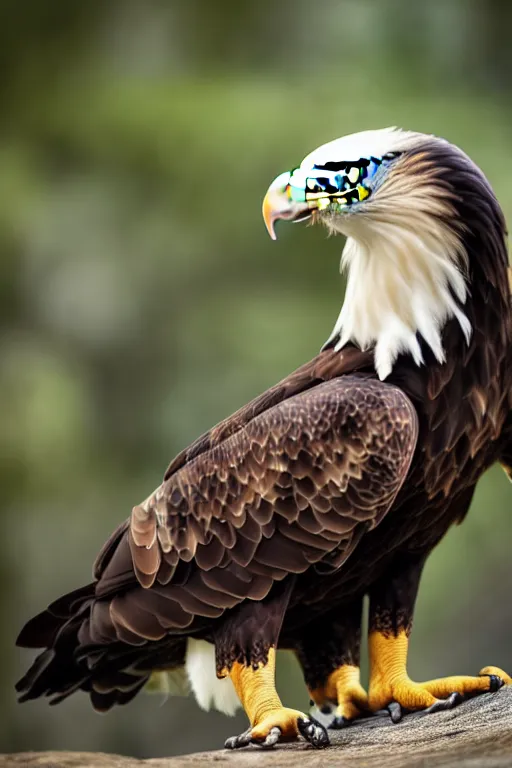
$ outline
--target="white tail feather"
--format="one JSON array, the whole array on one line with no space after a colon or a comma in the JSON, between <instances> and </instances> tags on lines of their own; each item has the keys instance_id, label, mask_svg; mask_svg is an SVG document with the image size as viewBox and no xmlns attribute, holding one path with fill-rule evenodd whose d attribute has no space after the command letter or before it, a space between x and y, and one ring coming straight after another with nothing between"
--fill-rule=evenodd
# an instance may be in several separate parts
<instances>
[{"instance_id":1,"label":"white tail feather","mask_svg":"<svg viewBox=\"0 0 512 768\"><path fill-rule=\"evenodd\" d=\"M189 638L187 642L187 649L185 666L191 688L200 707L207 711L213 708L225 714L232 716L241 705L230 678L228 677L221 679L216 677L215 649L214 645L205 641Z\"/></svg>"}]
</instances>

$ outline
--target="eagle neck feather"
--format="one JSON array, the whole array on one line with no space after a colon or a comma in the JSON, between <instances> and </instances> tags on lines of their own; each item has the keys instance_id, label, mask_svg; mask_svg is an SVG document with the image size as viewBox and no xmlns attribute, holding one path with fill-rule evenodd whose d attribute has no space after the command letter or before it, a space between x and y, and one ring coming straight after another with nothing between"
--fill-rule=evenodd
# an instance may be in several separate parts
<instances>
[{"instance_id":1,"label":"eagle neck feather","mask_svg":"<svg viewBox=\"0 0 512 768\"><path fill-rule=\"evenodd\" d=\"M350 341L363 350L373 350L376 370L381 379L388 377L398 357L405 353L417 367L432 353L438 364L443 364L447 357L445 330L452 319L459 330L460 342L467 348L479 325L486 322L485 315L496 312L500 320L509 315L508 259L505 239L506 227L502 211L492 189L484 175L463 151L444 141L428 138L406 152L365 207L366 214L332 217L324 220L330 230L342 232L348 237L340 264L348 273L345 301L327 345L340 349Z\"/></svg>"},{"instance_id":2,"label":"eagle neck feather","mask_svg":"<svg viewBox=\"0 0 512 768\"><path fill-rule=\"evenodd\" d=\"M394 362L401 353L410 354L418 367L424 363L419 337L421 337L441 364L446 359L441 335L445 323L455 316L468 344L471 334L471 325L463 309L468 293L466 279L460 265L465 262L459 237L439 223L437 232L432 228L423 233L390 221L380 221L365 227L364 237L349 237L343 252L341 266L348 274L345 298L341 311L329 341L337 340L336 349L340 349L351 341L363 350L374 348L375 366L380 379L384 379L391 373Z\"/></svg>"}]
</instances>

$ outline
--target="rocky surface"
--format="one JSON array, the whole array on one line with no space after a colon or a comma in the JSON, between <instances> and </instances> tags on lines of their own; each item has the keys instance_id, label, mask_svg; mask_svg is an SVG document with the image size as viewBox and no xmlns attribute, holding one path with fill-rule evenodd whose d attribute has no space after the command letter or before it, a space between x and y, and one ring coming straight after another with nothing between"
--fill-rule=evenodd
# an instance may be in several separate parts
<instances>
[{"instance_id":1,"label":"rocky surface","mask_svg":"<svg viewBox=\"0 0 512 768\"><path fill-rule=\"evenodd\" d=\"M0 756L0 768L205 768L209 766L235 768L271 766L275 768L330 768L336 766L347 768L426 768L441 766L445 768L512 768L512 685L496 694L486 694L465 703L454 710L427 716L419 714L407 716L401 723L394 725L386 718L375 718L363 721L344 730L331 732L332 747L322 751L315 750L304 743L279 746L272 750L264 751L256 747L234 752L222 750L161 759L138 760L134 758L96 753L45 752L41 753L22 753Z\"/></svg>"}]
</instances>

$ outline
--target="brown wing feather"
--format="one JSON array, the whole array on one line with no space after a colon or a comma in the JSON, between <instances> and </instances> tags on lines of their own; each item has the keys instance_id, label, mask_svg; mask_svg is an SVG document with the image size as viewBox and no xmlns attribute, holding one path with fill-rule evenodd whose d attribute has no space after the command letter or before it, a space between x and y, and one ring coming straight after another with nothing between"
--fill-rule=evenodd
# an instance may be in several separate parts
<instances>
[{"instance_id":1,"label":"brown wing feather","mask_svg":"<svg viewBox=\"0 0 512 768\"><path fill-rule=\"evenodd\" d=\"M287 399L320 383L342 375L363 370L374 371L373 352L363 352L355 347L349 345L339 352L331 348L325 349L314 358L297 369L282 380L195 440L192 444L178 454L169 465L163 480L166 480L179 469L194 458L210 449L238 431L251 420L268 409Z\"/></svg>"},{"instance_id":2,"label":"brown wing feather","mask_svg":"<svg viewBox=\"0 0 512 768\"><path fill-rule=\"evenodd\" d=\"M173 628L178 631L197 618L215 619L245 599L262 600L275 582L292 573L302 573L313 565L338 567L351 552L364 531L377 525L390 507L407 474L417 439L417 418L412 404L400 389L363 376L344 376L315 386L263 412L214 447L199 454L171 476L143 504L134 508L128 537L135 572L141 585L162 598L142 612L143 594L138 587L112 598L109 615L119 636L157 639ZM100 580L96 594L112 594L110 579L118 589L115 552ZM168 573L183 567L188 569L178 586ZM126 554L118 561L125 574ZM94 607L91 616L91 633L94 641ZM126 536L117 549L125 547Z\"/></svg>"}]
</instances>

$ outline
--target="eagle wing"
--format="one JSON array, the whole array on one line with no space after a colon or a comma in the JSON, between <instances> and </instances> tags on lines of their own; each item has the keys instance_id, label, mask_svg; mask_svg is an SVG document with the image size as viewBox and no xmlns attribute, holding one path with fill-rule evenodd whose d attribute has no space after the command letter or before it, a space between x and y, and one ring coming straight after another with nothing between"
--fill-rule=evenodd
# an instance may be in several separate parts
<instances>
[{"instance_id":1,"label":"eagle wing","mask_svg":"<svg viewBox=\"0 0 512 768\"><path fill-rule=\"evenodd\" d=\"M249 421L270 408L291 397L315 386L322 382L347 374L363 371L374 375L374 359L372 351L362 351L354 346L348 345L340 351L336 351L333 343L329 348L325 348L319 354L284 378L199 437L173 459L168 468L164 477L165 480L192 459L212 448L244 427Z\"/></svg>"},{"instance_id":2,"label":"eagle wing","mask_svg":"<svg viewBox=\"0 0 512 768\"><path fill-rule=\"evenodd\" d=\"M354 548L363 533L377 525L390 508L408 472L417 439L417 416L412 403L400 389L365 376L349 375L325 381L262 411L234 432L168 474L162 485L142 504L134 508L128 528L117 532L98 563L96 598L110 596L109 614L118 638L134 643L138 638L159 639L169 632L183 631L196 619L213 620L245 599L261 600L268 594L274 582L312 567L339 567ZM136 583L133 572L142 588L121 589L127 578ZM90 626L94 634L94 608Z\"/></svg>"}]
</instances>

